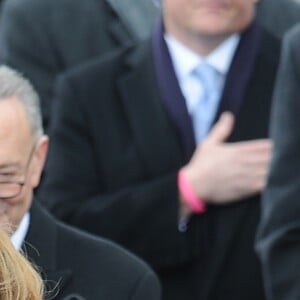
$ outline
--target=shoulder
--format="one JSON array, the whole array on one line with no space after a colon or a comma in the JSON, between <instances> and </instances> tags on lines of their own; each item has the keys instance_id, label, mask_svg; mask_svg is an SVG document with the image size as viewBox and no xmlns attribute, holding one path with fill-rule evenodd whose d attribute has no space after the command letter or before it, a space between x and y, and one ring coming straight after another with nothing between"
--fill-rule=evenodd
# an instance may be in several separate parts
<instances>
[{"instance_id":1,"label":"shoulder","mask_svg":"<svg viewBox=\"0 0 300 300\"><path fill-rule=\"evenodd\" d=\"M286 31L298 22L300 17L300 5L294 0L263 0L258 3L258 16L264 26L274 33L279 37L282 37Z\"/></svg>"},{"instance_id":2,"label":"shoulder","mask_svg":"<svg viewBox=\"0 0 300 300\"><path fill-rule=\"evenodd\" d=\"M261 49L264 54L266 54L269 59L275 60L279 60L280 53L281 47L281 40L268 30L266 29L262 29L261 45Z\"/></svg>"},{"instance_id":3,"label":"shoulder","mask_svg":"<svg viewBox=\"0 0 300 300\"><path fill-rule=\"evenodd\" d=\"M71 274L69 280L71 280L64 291L74 292L79 291L84 295L92 295L93 299L157 299L160 292L160 285L156 276L147 264L126 250L114 243L105 239L91 235L79 230L64 224L56 219L51 215L36 202L34 201L30 213L30 224L29 231L26 238L26 243L31 246L26 248L26 252L32 261L43 270L45 271L47 277L52 278L50 274L58 274L65 270ZM144 297L136 298L127 296L137 292L144 295L148 292L155 297ZM67 277L62 279L67 281Z\"/></svg>"},{"instance_id":4,"label":"shoulder","mask_svg":"<svg viewBox=\"0 0 300 300\"><path fill-rule=\"evenodd\" d=\"M140 44L133 43L123 48L112 51L109 53L91 60L78 66L71 68L59 77L58 82L67 82L72 85L78 87L83 88L87 86L92 89L101 86L101 88L109 87L119 78L125 75L136 67L140 62L149 61L151 54L151 49L149 41L147 41Z\"/></svg>"},{"instance_id":5,"label":"shoulder","mask_svg":"<svg viewBox=\"0 0 300 300\"><path fill-rule=\"evenodd\" d=\"M121 286L125 289L138 287L138 285L144 285L146 281L148 286L152 286L155 290L159 291L159 285L157 277L148 265L136 256L120 246L113 242L102 238L91 235L79 230L70 227L57 221L57 243L58 247L57 252L59 256L59 265L71 266L75 274L79 274L83 277L89 277L93 274L91 280L97 282L104 278L108 288L111 283L111 288Z\"/></svg>"},{"instance_id":6,"label":"shoulder","mask_svg":"<svg viewBox=\"0 0 300 300\"><path fill-rule=\"evenodd\" d=\"M87 0L82 1L80 0L60 0L59 2L54 0L8 0L3 3L1 13L2 23L6 22L19 24L26 23L34 25L38 27L44 24L45 28L53 26L57 27L63 24L73 23L73 26L82 26L79 24L93 24L96 20L101 19L100 15L107 13L106 5L102 4L103 1ZM78 20L80 17L80 23Z\"/></svg>"},{"instance_id":7,"label":"shoulder","mask_svg":"<svg viewBox=\"0 0 300 300\"><path fill-rule=\"evenodd\" d=\"M87 233L72 227L64 224L57 220L57 237L60 245L69 245L67 253L70 253L71 248L69 247L72 245L77 247L72 248L72 252L79 254L79 256L75 255L76 259L79 257L83 257L87 260L86 253L91 257L94 255L100 259L104 261L100 263L108 263L103 260L108 254L115 260L126 264L126 261L131 262L142 269L146 269L147 268L145 264L127 251L116 244L108 240ZM62 251L67 248L61 248Z\"/></svg>"},{"instance_id":8,"label":"shoulder","mask_svg":"<svg viewBox=\"0 0 300 300\"><path fill-rule=\"evenodd\" d=\"M300 44L300 23L288 31L284 37L283 42L282 49L282 53L280 63L280 70L279 75L284 74L280 80L284 80L285 83L289 81L289 82L297 80L297 76L299 76L300 72L300 56L299 52ZM294 78L291 81L289 77L290 76ZM295 78L295 74L297 74L296 76Z\"/></svg>"},{"instance_id":9,"label":"shoulder","mask_svg":"<svg viewBox=\"0 0 300 300\"><path fill-rule=\"evenodd\" d=\"M300 45L300 24L297 24L291 29L287 32L284 38L284 45L287 47L294 49L298 53Z\"/></svg>"},{"instance_id":10,"label":"shoulder","mask_svg":"<svg viewBox=\"0 0 300 300\"><path fill-rule=\"evenodd\" d=\"M266 76L273 82L277 71L280 59L281 49L281 40L268 30L264 28L261 28L261 33L259 41L259 45L257 53L256 62L255 66L259 69L264 73L270 75Z\"/></svg>"},{"instance_id":11,"label":"shoulder","mask_svg":"<svg viewBox=\"0 0 300 300\"><path fill-rule=\"evenodd\" d=\"M297 2L298 1L290 0L263 0L258 3L258 11L261 11L265 14L261 16L264 17L276 17L276 16L280 18L283 17L287 18L291 17L293 18L297 16L299 17L300 15L300 8ZM291 20L286 20L287 23Z\"/></svg>"},{"instance_id":12,"label":"shoulder","mask_svg":"<svg viewBox=\"0 0 300 300\"><path fill-rule=\"evenodd\" d=\"M67 9L73 10L86 9L90 7L95 7L95 1L93 0L80 1L80 0L59 0L59 7L57 1L49 0L10 0L4 2L3 5L6 9L14 11L22 12L43 13L62 10Z\"/></svg>"}]
</instances>

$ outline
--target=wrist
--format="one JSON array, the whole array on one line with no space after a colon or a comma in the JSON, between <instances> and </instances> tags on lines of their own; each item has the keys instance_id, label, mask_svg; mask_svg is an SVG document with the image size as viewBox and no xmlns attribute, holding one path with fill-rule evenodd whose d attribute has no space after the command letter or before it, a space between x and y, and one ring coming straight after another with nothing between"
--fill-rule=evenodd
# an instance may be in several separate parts
<instances>
[{"instance_id":1,"label":"wrist","mask_svg":"<svg viewBox=\"0 0 300 300\"><path fill-rule=\"evenodd\" d=\"M193 213L197 214L201 214L205 212L206 210L206 204L204 200L198 196L197 195L194 189L188 179L183 169L180 169L178 173L177 180L178 190L179 190L182 201L188 206Z\"/></svg>"}]
</instances>

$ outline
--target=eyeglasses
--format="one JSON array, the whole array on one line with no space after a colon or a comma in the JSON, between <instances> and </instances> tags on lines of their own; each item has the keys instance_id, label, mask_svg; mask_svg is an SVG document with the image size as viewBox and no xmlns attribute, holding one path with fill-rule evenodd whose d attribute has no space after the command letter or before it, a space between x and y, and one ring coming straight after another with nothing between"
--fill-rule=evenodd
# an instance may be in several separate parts
<instances>
[{"instance_id":1,"label":"eyeglasses","mask_svg":"<svg viewBox=\"0 0 300 300\"><path fill-rule=\"evenodd\" d=\"M15 180L1 181L0 182L0 198L3 199L8 199L16 197L21 193L22 189L25 184L29 166L36 148L34 144L31 150L29 157L25 166L25 170L24 172L25 176L24 180L20 181Z\"/></svg>"}]
</instances>

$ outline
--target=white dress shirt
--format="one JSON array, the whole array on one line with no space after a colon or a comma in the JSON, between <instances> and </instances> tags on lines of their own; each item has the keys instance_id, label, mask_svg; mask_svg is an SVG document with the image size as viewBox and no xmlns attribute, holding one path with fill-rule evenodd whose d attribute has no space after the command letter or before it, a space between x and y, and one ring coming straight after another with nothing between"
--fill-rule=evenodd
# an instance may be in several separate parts
<instances>
[{"instance_id":1,"label":"white dress shirt","mask_svg":"<svg viewBox=\"0 0 300 300\"><path fill-rule=\"evenodd\" d=\"M182 92L185 98L188 112L192 116L196 113L198 97L205 89L202 82L194 76L191 75L199 65L204 62L214 69L217 75L214 78L214 83L216 96L215 100L207 103L207 115L204 117L201 126L205 128L205 132L200 139L203 139L207 134L212 122L213 122L221 97L225 80L241 36L235 34L229 37L206 57L202 57L188 48L177 40L171 34L165 34L165 38L170 54L178 81ZM195 132L196 141L200 142L196 135Z\"/></svg>"},{"instance_id":2,"label":"white dress shirt","mask_svg":"<svg viewBox=\"0 0 300 300\"><path fill-rule=\"evenodd\" d=\"M17 250L20 250L22 246L29 228L30 220L30 214L28 213L26 213L22 219L19 226L16 231L15 231L11 237L11 240L14 246Z\"/></svg>"}]
</instances>

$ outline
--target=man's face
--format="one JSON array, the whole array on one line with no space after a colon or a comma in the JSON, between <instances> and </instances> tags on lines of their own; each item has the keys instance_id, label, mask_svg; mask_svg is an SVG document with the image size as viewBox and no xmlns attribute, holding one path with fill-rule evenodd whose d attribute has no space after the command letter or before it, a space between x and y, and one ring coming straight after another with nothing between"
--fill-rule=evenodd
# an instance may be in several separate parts
<instances>
[{"instance_id":1,"label":"man's face","mask_svg":"<svg viewBox=\"0 0 300 300\"><path fill-rule=\"evenodd\" d=\"M249 24L253 20L255 12L255 4L258 0L163 0L164 21L165 23L166 31L172 34L180 40L188 38L192 38L197 39L197 37L206 38L223 37L227 37L232 34L243 31Z\"/></svg>"},{"instance_id":2,"label":"man's face","mask_svg":"<svg viewBox=\"0 0 300 300\"><path fill-rule=\"evenodd\" d=\"M9 228L13 231L17 228L24 215L30 208L33 194L33 189L38 185L47 150L48 140L45 136L36 143L34 142L29 125L26 113L22 103L16 98L0 100L0 197L0 225L6 229ZM5 197L4 193L12 194L17 191L17 195ZM19 184L20 190L15 188Z\"/></svg>"}]
</instances>

